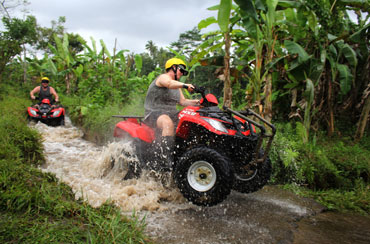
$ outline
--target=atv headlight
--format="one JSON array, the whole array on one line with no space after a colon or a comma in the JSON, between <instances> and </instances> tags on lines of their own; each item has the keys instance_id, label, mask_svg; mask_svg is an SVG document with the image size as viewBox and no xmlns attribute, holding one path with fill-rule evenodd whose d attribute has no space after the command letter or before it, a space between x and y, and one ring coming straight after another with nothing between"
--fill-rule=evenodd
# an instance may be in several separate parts
<instances>
[{"instance_id":1,"label":"atv headlight","mask_svg":"<svg viewBox=\"0 0 370 244\"><path fill-rule=\"evenodd\" d=\"M53 113L53 117L55 117L59 116L60 112L60 110L55 111Z\"/></svg>"},{"instance_id":2,"label":"atv headlight","mask_svg":"<svg viewBox=\"0 0 370 244\"><path fill-rule=\"evenodd\" d=\"M202 119L209 123L212 127L219 131L226 133L228 133L228 131L226 127L219 121L207 118L204 118Z\"/></svg>"},{"instance_id":3,"label":"atv headlight","mask_svg":"<svg viewBox=\"0 0 370 244\"><path fill-rule=\"evenodd\" d=\"M30 112L33 116L37 116L37 112L35 110L31 109L30 108Z\"/></svg>"}]
</instances>

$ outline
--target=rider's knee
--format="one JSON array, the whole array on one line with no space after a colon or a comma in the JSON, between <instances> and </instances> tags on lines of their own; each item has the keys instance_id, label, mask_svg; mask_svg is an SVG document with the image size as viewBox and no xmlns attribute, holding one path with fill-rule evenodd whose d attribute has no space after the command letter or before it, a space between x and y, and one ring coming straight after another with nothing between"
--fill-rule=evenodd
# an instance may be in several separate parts
<instances>
[{"instance_id":1,"label":"rider's knee","mask_svg":"<svg viewBox=\"0 0 370 244\"><path fill-rule=\"evenodd\" d=\"M174 134L174 123L171 118L167 115L162 115L164 116L160 116L157 121L157 127L162 130L162 136L173 136Z\"/></svg>"}]
</instances>

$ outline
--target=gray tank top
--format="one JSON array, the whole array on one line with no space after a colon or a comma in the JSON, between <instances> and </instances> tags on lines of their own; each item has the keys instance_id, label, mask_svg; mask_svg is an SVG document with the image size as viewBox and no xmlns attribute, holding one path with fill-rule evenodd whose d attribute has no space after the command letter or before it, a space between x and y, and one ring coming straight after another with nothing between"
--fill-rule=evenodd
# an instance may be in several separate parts
<instances>
[{"instance_id":1,"label":"gray tank top","mask_svg":"<svg viewBox=\"0 0 370 244\"><path fill-rule=\"evenodd\" d=\"M51 103L53 101L52 96L52 94L50 92L50 87L49 85L45 91L42 86L40 86L39 99L40 102L44 99L46 98L50 100Z\"/></svg>"},{"instance_id":2,"label":"gray tank top","mask_svg":"<svg viewBox=\"0 0 370 244\"><path fill-rule=\"evenodd\" d=\"M178 104L180 100L180 94L179 89L169 89L165 87L159 87L155 84L158 77L150 84L150 85L148 89L144 106L145 108L145 116L149 115L152 112L162 112L166 114L173 114L177 113L176 104Z\"/></svg>"}]
</instances>

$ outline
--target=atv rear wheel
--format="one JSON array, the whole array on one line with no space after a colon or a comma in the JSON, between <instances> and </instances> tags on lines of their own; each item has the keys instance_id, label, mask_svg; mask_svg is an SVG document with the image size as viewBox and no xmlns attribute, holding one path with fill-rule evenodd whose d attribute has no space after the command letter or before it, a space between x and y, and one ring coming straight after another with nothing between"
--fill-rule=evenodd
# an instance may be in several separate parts
<instances>
[{"instance_id":1,"label":"atv rear wheel","mask_svg":"<svg viewBox=\"0 0 370 244\"><path fill-rule=\"evenodd\" d=\"M197 205L204 206L210 206L215 205L223 201L230 193L232 185L233 179L232 171L226 158L214 150L206 147L198 147L192 149L181 156L175 167L174 176L175 181L178 187L185 198Z\"/></svg>"},{"instance_id":2,"label":"atv rear wheel","mask_svg":"<svg viewBox=\"0 0 370 244\"><path fill-rule=\"evenodd\" d=\"M111 158L111 169L118 168L123 174L124 175L122 179L127 180L140 177L142 169L139 161L136 155L136 149L134 139L127 132L126 134L121 136L121 138L117 140L119 141L122 146L121 150L119 151L117 155L112 155Z\"/></svg>"},{"instance_id":3,"label":"atv rear wheel","mask_svg":"<svg viewBox=\"0 0 370 244\"><path fill-rule=\"evenodd\" d=\"M270 179L272 168L270 160L268 156L263 163L257 163L257 165L245 164L247 165L240 166L234 170L234 180L233 189L239 192L244 193L249 193L257 191L263 187L268 181ZM260 155L264 154L261 150Z\"/></svg>"}]
</instances>

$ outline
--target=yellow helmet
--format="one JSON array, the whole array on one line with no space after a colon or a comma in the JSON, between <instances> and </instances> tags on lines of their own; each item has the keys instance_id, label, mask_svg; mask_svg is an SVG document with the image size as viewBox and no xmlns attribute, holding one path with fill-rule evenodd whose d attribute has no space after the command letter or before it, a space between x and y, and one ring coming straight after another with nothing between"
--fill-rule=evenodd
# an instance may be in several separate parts
<instances>
[{"instance_id":1,"label":"yellow helmet","mask_svg":"<svg viewBox=\"0 0 370 244\"><path fill-rule=\"evenodd\" d=\"M48 82L50 82L49 78L47 77L43 77L42 76L41 81L45 81L44 80Z\"/></svg>"},{"instance_id":2,"label":"yellow helmet","mask_svg":"<svg viewBox=\"0 0 370 244\"><path fill-rule=\"evenodd\" d=\"M186 69L186 65L184 61L178 58L172 58L168 60L165 65L165 69L167 70L167 69L172 67L174 65L183 65L184 67L184 69Z\"/></svg>"}]
</instances>

